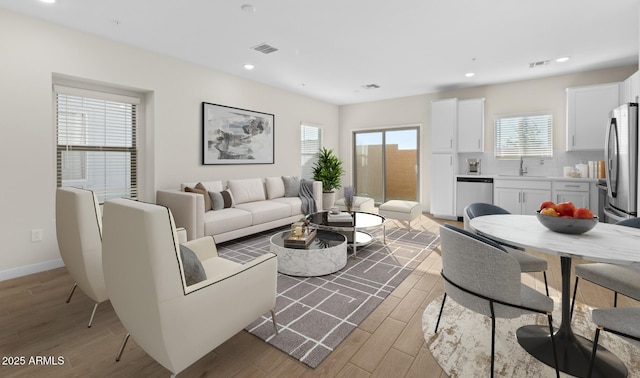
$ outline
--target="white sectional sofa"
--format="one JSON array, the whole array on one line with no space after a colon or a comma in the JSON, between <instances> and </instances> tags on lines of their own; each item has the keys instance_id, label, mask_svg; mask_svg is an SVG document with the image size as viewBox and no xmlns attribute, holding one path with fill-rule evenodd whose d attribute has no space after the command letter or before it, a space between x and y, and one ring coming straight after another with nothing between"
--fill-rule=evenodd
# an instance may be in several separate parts
<instances>
[{"instance_id":1,"label":"white sectional sofa","mask_svg":"<svg viewBox=\"0 0 640 378\"><path fill-rule=\"evenodd\" d=\"M222 242L293 223L303 217L302 200L298 195L299 188L295 187L296 178L286 177L267 177L269 178L231 179L225 183L221 180L182 183L180 189L157 190L156 202L167 207L171 210L177 227L186 228L188 241L194 239L209 235L214 237L216 242ZM322 183L314 180L312 190L317 209L322 209ZM227 200L226 206L229 206L228 200L230 196L233 202L231 207L220 208L223 204L225 196ZM204 210L208 202L217 207L216 210ZM232 195L223 196L216 194L226 191ZM209 199L205 198L204 193L209 193Z\"/></svg>"}]
</instances>

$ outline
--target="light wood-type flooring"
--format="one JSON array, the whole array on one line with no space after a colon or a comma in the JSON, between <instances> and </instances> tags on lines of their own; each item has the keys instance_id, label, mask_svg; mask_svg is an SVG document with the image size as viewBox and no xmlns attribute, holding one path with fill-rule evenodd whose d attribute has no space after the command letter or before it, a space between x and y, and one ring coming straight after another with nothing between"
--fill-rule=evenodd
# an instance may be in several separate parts
<instances>
[{"instance_id":1,"label":"light wood-type flooring","mask_svg":"<svg viewBox=\"0 0 640 378\"><path fill-rule=\"evenodd\" d=\"M114 358L125 331L109 302L99 305L92 328L86 327L93 303L78 289L69 304L64 302L73 282L64 267L11 280L0 282L0 339L0 377L105 377L168 377L170 373L138 347L131 339L120 362L115 363ZM336 349L332 354L315 369L310 368L248 333L242 331L182 372L178 377L305 377L309 376L338 377L446 377L426 347L421 328L421 318L426 305L444 292L440 276L441 262L439 250L435 251L366 319ZM582 280L578 293L578 300L596 307L613 306L613 293ZM536 253L549 261L548 279L551 286L560 290L560 270L558 257ZM542 273L523 275L523 281L544 293ZM437 232L441 222L423 214L420 226L416 223L414 227ZM39 356L47 357L45 366L29 365ZM626 306L638 303L621 296L619 305ZM18 360L25 357L24 366L5 366ZM62 364L52 365L52 360L59 363L59 357L63 359Z\"/></svg>"}]
</instances>

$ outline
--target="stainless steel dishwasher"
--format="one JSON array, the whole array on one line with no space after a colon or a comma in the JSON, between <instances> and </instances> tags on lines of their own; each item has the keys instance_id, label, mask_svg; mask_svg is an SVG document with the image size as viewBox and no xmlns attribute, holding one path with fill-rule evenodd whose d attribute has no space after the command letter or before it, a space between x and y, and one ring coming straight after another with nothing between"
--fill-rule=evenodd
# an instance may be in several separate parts
<instances>
[{"instance_id":1,"label":"stainless steel dishwasher","mask_svg":"<svg viewBox=\"0 0 640 378\"><path fill-rule=\"evenodd\" d=\"M487 177L480 177L458 176L456 180L456 216L460 218L463 216L463 211L466 206L472 203L480 202L493 204L493 178Z\"/></svg>"}]
</instances>

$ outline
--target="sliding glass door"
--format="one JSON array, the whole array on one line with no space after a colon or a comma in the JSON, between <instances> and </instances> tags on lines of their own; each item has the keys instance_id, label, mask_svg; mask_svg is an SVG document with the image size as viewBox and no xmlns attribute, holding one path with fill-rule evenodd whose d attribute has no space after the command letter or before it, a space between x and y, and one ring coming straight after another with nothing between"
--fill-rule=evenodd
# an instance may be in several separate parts
<instances>
[{"instance_id":1,"label":"sliding glass door","mask_svg":"<svg viewBox=\"0 0 640 378\"><path fill-rule=\"evenodd\" d=\"M357 194L373 198L377 204L394 199L417 201L419 192L418 185L419 181L418 177L419 169L418 150L419 130L416 126L409 128L400 128L354 132L354 180Z\"/></svg>"}]
</instances>

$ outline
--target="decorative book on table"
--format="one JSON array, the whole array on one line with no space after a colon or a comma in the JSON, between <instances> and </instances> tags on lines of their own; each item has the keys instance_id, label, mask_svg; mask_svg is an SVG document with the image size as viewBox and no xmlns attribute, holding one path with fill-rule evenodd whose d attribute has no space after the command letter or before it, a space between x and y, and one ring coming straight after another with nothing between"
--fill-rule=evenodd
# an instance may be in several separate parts
<instances>
[{"instance_id":1,"label":"decorative book on table","mask_svg":"<svg viewBox=\"0 0 640 378\"><path fill-rule=\"evenodd\" d=\"M346 212L342 212L334 214L331 213L327 214L327 221L329 225L334 226L347 226L345 227L353 226L354 222L354 218L350 213Z\"/></svg>"},{"instance_id":2,"label":"decorative book on table","mask_svg":"<svg viewBox=\"0 0 640 378\"><path fill-rule=\"evenodd\" d=\"M302 249L307 248L310 243L316 238L317 230L315 229L309 229L308 231L299 236L295 236L293 230L284 240L284 246L287 248L298 248Z\"/></svg>"}]
</instances>

